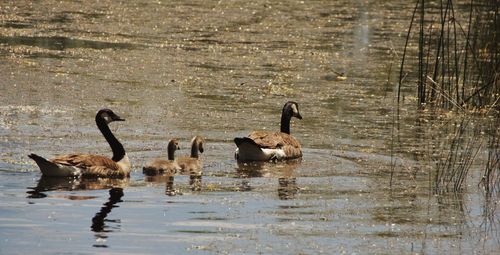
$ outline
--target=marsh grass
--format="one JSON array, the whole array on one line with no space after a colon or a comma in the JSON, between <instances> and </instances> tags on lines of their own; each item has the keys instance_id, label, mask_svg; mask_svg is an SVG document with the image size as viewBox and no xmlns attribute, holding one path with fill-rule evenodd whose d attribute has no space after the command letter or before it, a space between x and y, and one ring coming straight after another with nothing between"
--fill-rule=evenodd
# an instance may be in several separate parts
<instances>
[{"instance_id":1,"label":"marsh grass","mask_svg":"<svg viewBox=\"0 0 500 255\"><path fill-rule=\"evenodd\" d=\"M430 106L450 110L463 110L467 108L497 108L500 96L499 75L498 71L500 62L498 51L500 39L498 33L500 22L498 14L499 5L497 0L489 0L477 1L471 0L469 4L456 5L453 0L441 1L432 1L418 0L413 11L413 15L409 27L401 65L397 97L398 103L403 99L402 90L408 75L413 77L417 84L418 107L422 108ZM413 51L409 49L415 44L419 45ZM414 73L413 66L418 69ZM405 67L411 69L406 71ZM408 59L417 61L413 62Z\"/></svg>"},{"instance_id":2,"label":"marsh grass","mask_svg":"<svg viewBox=\"0 0 500 255\"><path fill-rule=\"evenodd\" d=\"M500 129L499 131L500 124L500 118L497 117L491 121L490 126L490 130L492 134L489 135L488 143L487 147L488 151L488 156L487 160L485 164L485 169L480 183L484 189L487 196L491 197L494 192L500 192Z\"/></svg>"},{"instance_id":3,"label":"marsh grass","mask_svg":"<svg viewBox=\"0 0 500 255\"><path fill-rule=\"evenodd\" d=\"M487 160L478 161L484 168L484 175L479 182L488 195L499 191L500 170L499 155L500 97L499 72L500 68L499 49L500 40L499 36L500 22L498 0L488 0L464 2L449 0L430 1L417 0L409 26L401 62L396 100L398 112L400 106L405 100L405 93L416 93L417 107L437 115L450 111L455 113L449 120L455 122L454 129L435 137L436 130L428 130L430 141L440 150L433 159L437 166L432 173L432 186L436 193L450 192L459 192L463 190L472 165L481 149L487 148L488 152ZM471 125L473 119L477 119L478 115L482 120ZM492 124L488 126L477 127L491 120ZM433 122L437 119L430 116L426 121ZM393 170L390 179L392 185ZM393 122L398 123L398 117ZM436 123L432 128L440 125ZM393 131L397 125L393 125Z\"/></svg>"},{"instance_id":4,"label":"marsh grass","mask_svg":"<svg viewBox=\"0 0 500 255\"><path fill-rule=\"evenodd\" d=\"M462 119L454 124L454 129L449 139L444 139L444 144L441 155L438 156L436 171L434 177L434 183L433 187L436 193L440 193L452 191L455 192L460 192L462 191L470 169L476 157L482 146L482 140L479 130L470 127L471 121L468 117L463 117ZM467 134L468 132L472 132L472 134Z\"/></svg>"}]
</instances>

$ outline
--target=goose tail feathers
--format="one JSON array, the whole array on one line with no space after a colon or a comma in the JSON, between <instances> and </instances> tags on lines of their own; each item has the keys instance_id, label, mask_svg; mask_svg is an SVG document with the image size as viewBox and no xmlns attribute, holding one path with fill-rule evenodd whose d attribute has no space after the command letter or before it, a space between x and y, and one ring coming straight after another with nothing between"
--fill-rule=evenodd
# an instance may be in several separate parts
<instances>
[{"instance_id":1,"label":"goose tail feathers","mask_svg":"<svg viewBox=\"0 0 500 255\"><path fill-rule=\"evenodd\" d=\"M255 141L250 138L246 137L238 137L233 139L238 148L235 153L235 156L236 160L244 162L244 161L265 160L266 160L266 156L263 152L261 148Z\"/></svg>"},{"instance_id":2,"label":"goose tail feathers","mask_svg":"<svg viewBox=\"0 0 500 255\"><path fill-rule=\"evenodd\" d=\"M252 139L248 137L236 137L235 139L234 137L234 141L237 146L240 147L240 145L254 146L260 149L259 145Z\"/></svg>"},{"instance_id":3,"label":"goose tail feathers","mask_svg":"<svg viewBox=\"0 0 500 255\"><path fill-rule=\"evenodd\" d=\"M33 153L28 155L29 158L33 159L42 171L43 172L42 168L43 169L47 169L53 167L57 167L57 165L36 154Z\"/></svg>"},{"instance_id":4,"label":"goose tail feathers","mask_svg":"<svg viewBox=\"0 0 500 255\"><path fill-rule=\"evenodd\" d=\"M28 155L28 157L34 160L40 169L42 173L42 175L50 177L72 177L81 175L81 169L78 168L74 166L70 166L58 164L52 162L36 154L33 153Z\"/></svg>"}]
</instances>

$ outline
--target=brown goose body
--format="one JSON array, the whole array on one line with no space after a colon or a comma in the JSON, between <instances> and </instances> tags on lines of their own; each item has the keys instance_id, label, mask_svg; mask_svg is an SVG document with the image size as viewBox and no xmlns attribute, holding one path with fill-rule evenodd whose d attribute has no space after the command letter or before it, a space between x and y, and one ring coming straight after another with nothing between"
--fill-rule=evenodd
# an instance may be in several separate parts
<instances>
[{"instance_id":1,"label":"brown goose body","mask_svg":"<svg viewBox=\"0 0 500 255\"><path fill-rule=\"evenodd\" d=\"M238 148L235 153L236 159L241 162L261 161L294 159L302 157L301 146L297 139L290 135L290 121L292 117L303 119L298 110L298 104L290 101L285 104L282 111L281 124L281 132L257 131L251 132L247 137L235 138L234 141Z\"/></svg>"},{"instance_id":2,"label":"brown goose body","mask_svg":"<svg viewBox=\"0 0 500 255\"><path fill-rule=\"evenodd\" d=\"M98 155L88 154L77 154L77 153L58 156L52 159L48 160L38 155L34 154L27 155L36 162L44 176L57 177L97 177L120 178L128 177L130 175L131 165L122 145L112 133L108 126L108 124L114 121L125 121L109 109L101 109L96 115L96 123L99 129L108 142L113 152L113 157L110 158Z\"/></svg>"},{"instance_id":3,"label":"brown goose body","mask_svg":"<svg viewBox=\"0 0 500 255\"><path fill-rule=\"evenodd\" d=\"M200 136L195 136L191 141L191 154L189 157L185 156L177 158L176 161L179 165L181 169L181 173L184 174L197 175L201 175L202 171L202 167L203 167L201 159L199 157L199 153L203 153L204 149L203 147L204 143L204 138Z\"/></svg>"},{"instance_id":4,"label":"brown goose body","mask_svg":"<svg viewBox=\"0 0 500 255\"><path fill-rule=\"evenodd\" d=\"M180 171L181 169L178 163L174 159L174 155L175 151L179 149L178 142L175 138L169 141L167 148L168 152L168 159L161 159L159 158L154 160L143 167L143 173L148 176L163 175L173 175Z\"/></svg>"}]
</instances>

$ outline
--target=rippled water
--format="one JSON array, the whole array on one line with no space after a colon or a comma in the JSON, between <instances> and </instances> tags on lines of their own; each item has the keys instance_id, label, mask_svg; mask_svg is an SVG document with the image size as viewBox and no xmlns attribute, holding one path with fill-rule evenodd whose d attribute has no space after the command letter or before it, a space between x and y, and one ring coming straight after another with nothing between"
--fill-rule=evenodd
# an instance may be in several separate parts
<instances>
[{"instance_id":1,"label":"rippled water","mask_svg":"<svg viewBox=\"0 0 500 255\"><path fill-rule=\"evenodd\" d=\"M487 147L481 147L465 192L436 195L429 189L436 155L449 138L444 135L457 125L452 115L440 115L437 123L429 112L415 112L412 88L407 88L396 133L393 124L393 93L401 51L413 4L400 1L181 1L74 2L68 1L5 1L0 4L0 209L0 254L55 253L73 254L228 253L303 254L334 253L409 254L464 253L493 254L500 249L498 217L494 210L499 200L487 201L476 183L482 172L480 161L486 159ZM94 125L94 114L101 107L110 107L128 121L111 124L111 128L123 143L132 161L134 172L129 180L76 180L41 178L39 171L26 155L32 152L48 157L67 152L88 152L110 155L110 149ZM299 102L303 120L293 120L292 132L304 146L304 157L300 162L238 165L233 157L235 147L231 139L255 129L278 130L282 104L290 99ZM197 134L207 137L207 147L203 157L205 168L201 180L179 175L172 180L144 178L141 166L155 157L165 156L168 138L181 138L181 154L188 154L190 137ZM481 139L490 131L481 119L472 124L484 127ZM392 162L396 163L393 185L389 185Z\"/></svg>"}]
</instances>

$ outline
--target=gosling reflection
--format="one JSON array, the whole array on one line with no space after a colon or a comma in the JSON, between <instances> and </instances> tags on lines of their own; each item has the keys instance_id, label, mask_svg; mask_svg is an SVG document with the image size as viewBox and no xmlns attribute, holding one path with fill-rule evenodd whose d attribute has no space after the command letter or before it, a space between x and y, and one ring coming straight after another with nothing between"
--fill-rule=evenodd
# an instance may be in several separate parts
<instances>
[{"instance_id":1,"label":"gosling reflection","mask_svg":"<svg viewBox=\"0 0 500 255\"><path fill-rule=\"evenodd\" d=\"M278 178L279 187L278 188L278 196L280 200L285 200L294 199L297 194L299 189L296 183L296 177L280 177L282 178Z\"/></svg>"},{"instance_id":2,"label":"gosling reflection","mask_svg":"<svg viewBox=\"0 0 500 255\"><path fill-rule=\"evenodd\" d=\"M146 182L159 183L165 183L165 195L169 196L182 195L183 195L182 189L178 189L174 188L174 184L175 176L173 175L159 175L157 176L146 176L145 179ZM189 189L193 192L200 192L202 189L202 175L198 174L190 174L189 177Z\"/></svg>"},{"instance_id":3,"label":"gosling reflection","mask_svg":"<svg viewBox=\"0 0 500 255\"><path fill-rule=\"evenodd\" d=\"M202 183L202 175L196 174L191 174L190 177L190 181L189 183L191 191L196 192L197 192L201 191Z\"/></svg>"},{"instance_id":4,"label":"gosling reflection","mask_svg":"<svg viewBox=\"0 0 500 255\"><path fill-rule=\"evenodd\" d=\"M172 175L168 175L170 176L166 176L165 187L165 195L170 196L174 196L177 194L181 195L183 194L179 191L176 191L173 186L174 186L174 176Z\"/></svg>"},{"instance_id":5,"label":"gosling reflection","mask_svg":"<svg viewBox=\"0 0 500 255\"><path fill-rule=\"evenodd\" d=\"M49 177L43 176L37 181L37 186L33 187L28 187L27 198L43 198L47 197L46 192L53 191L66 191L89 190L109 189L115 187L120 187L122 188L128 185L129 179L113 179L107 178L85 179L62 177ZM63 197L73 200L80 200L89 199L94 197L74 195L66 195Z\"/></svg>"},{"instance_id":6,"label":"gosling reflection","mask_svg":"<svg viewBox=\"0 0 500 255\"><path fill-rule=\"evenodd\" d=\"M239 177L244 179L242 180L240 191L248 191L253 190L247 178L264 177L277 178L278 182L278 186L277 191L279 200L283 200L294 199L298 192L299 188L297 185L297 179L295 176L295 170L301 163L301 159L294 160L274 163L275 162L261 162L239 163L236 170Z\"/></svg>"},{"instance_id":7,"label":"gosling reflection","mask_svg":"<svg viewBox=\"0 0 500 255\"><path fill-rule=\"evenodd\" d=\"M107 233L112 231L110 226L106 225L106 223L115 223L119 224L121 222L119 219L115 220L107 219L106 218L113 208L120 207L115 204L122 202L121 198L122 198L124 194L122 188L112 188L108 191L110 196L107 202L103 204L100 211L96 213L92 220L91 230L95 233L96 241L100 243L94 244L93 247L107 248L108 246L104 244L100 244L108 238Z\"/></svg>"}]
</instances>

